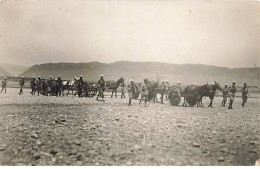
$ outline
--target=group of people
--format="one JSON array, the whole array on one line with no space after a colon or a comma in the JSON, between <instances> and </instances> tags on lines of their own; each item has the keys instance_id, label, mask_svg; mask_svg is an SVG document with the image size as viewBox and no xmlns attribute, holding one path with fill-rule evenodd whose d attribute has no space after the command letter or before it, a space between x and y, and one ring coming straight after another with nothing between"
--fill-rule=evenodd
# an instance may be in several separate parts
<instances>
[{"instance_id":1,"label":"group of people","mask_svg":"<svg viewBox=\"0 0 260 169\"><path fill-rule=\"evenodd\" d=\"M36 91L39 97L39 94L45 95L62 96L62 80L60 74L57 79L53 79L51 75L48 80L40 76L36 79L34 76L30 82L31 90L30 95L35 95ZM131 106L132 104L132 100L137 92L138 89L141 94L141 98L139 102L139 107L141 104L144 100L144 106L147 107L148 96L149 84L146 78L142 84L142 81L138 87L137 87L133 79L131 79L130 84L126 86L125 83L125 77L121 84L122 89L121 94L121 98L125 98L125 94L124 89L128 89L129 100L128 105ZM222 106L225 107L228 97L230 101L229 104L228 109L232 109L233 101L234 103L235 94L237 91L236 85L236 81L232 81L232 86L228 86L226 83L225 86L222 90L223 96ZM106 88L106 83L104 79L104 75L101 75L99 80L97 84L98 89L98 93L96 99L97 101L101 97L101 101L104 101L104 92ZM243 101L241 105L244 107L247 101L248 93L248 88L245 82L241 91L242 93L242 99ZM77 81L78 87L77 92L80 97L82 93L82 87L84 82L82 74ZM166 99L168 94L169 85L168 81L162 83L163 89L166 92L162 92L164 95L161 95L161 99L162 101L165 94ZM25 82L24 77L20 77L22 78L18 81L20 88L19 95L22 95ZM2 88L1 93L4 91L6 94L7 82L6 76L2 81ZM195 82L191 85L196 86ZM178 87L175 83L174 87Z\"/></svg>"},{"instance_id":2,"label":"group of people","mask_svg":"<svg viewBox=\"0 0 260 169\"><path fill-rule=\"evenodd\" d=\"M226 103L226 102L229 96L230 101L229 104L228 109L232 109L234 107L232 107L235 97L235 93L237 92L236 85L236 81L233 81L232 84L232 86L228 87L228 84L225 84L225 86L222 90L223 96L222 106L225 107ZM244 85L241 91L242 95L242 101L243 101L241 105L244 107L246 102L247 102L248 92L247 84L245 82Z\"/></svg>"}]
</instances>

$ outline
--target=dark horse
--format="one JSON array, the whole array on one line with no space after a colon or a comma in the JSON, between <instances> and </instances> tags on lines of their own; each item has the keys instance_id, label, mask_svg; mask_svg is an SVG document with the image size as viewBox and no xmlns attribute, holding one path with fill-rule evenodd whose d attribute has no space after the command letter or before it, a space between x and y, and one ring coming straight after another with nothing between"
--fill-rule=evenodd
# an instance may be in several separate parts
<instances>
[{"instance_id":1,"label":"dark horse","mask_svg":"<svg viewBox=\"0 0 260 169\"><path fill-rule=\"evenodd\" d=\"M182 91L181 92L181 96L185 97L184 98L183 106L187 106L187 101L188 103L192 108L197 102L198 102L199 98L203 98L201 96L203 93L203 91L207 91L208 87L208 84L204 84L206 85L198 86L189 86L189 85L185 87L186 88Z\"/></svg>"},{"instance_id":2,"label":"dark horse","mask_svg":"<svg viewBox=\"0 0 260 169\"><path fill-rule=\"evenodd\" d=\"M119 79L115 82L116 81L111 81L107 82L107 87L108 89L112 89L111 99L112 97L113 99L113 95L115 92L115 96L117 99L117 90L119 86L123 81L123 77L122 77Z\"/></svg>"},{"instance_id":3,"label":"dark horse","mask_svg":"<svg viewBox=\"0 0 260 169\"><path fill-rule=\"evenodd\" d=\"M210 104L207 106L212 108L212 105L214 97L215 96L216 90L220 90L222 93L222 89L219 83L218 82L214 82L214 84L210 85L207 84L205 88L201 89L199 92L199 96L198 100L197 107L203 107L202 100L203 97L206 96L204 97L209 97L210 99Z\"/></svg>"}]
</instances>

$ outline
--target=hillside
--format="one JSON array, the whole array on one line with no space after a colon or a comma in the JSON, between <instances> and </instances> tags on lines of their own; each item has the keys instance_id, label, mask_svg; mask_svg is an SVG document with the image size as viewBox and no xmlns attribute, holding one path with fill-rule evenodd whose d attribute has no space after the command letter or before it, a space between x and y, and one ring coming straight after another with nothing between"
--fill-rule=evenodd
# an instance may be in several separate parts
<instances>
[{"instance_id":1,"label":"hillside","mask_svg":"<svg viewBox=\"0 0 260 169\"><path fill-rule=\"evenodd\" d=\"M11 76L11 74L9 73L4 69L0 67L0 77L7 76Z\"/></svg>"},{"instance_id":2,"label":"hillside","mask_svg":"<svg viewBox=\"0 0 260 169\"><path fill-rule=\"evenodd\" d=\"M26 70L30 68L29 66L25 66L19 65L8 64L0 63L0 67L4 69L12 75L15 76L17 76L24 72Z\"/></svg>"},{"instance_id":3,"label":"hillside","mask_svg":"<svg viewBox=\"0 0 260 169\"><path fill-rule=\"evenodd\" d=\"M260 68L237 68L233 69L222 67L212 66L208 65L194 64L174 64L154 62L137 62L119 61L121 62L108 63L110 64L96 62L82 63L48 63L39 65L35 65L30 68L20 75L27 77L37 76L40 75L45 77L52 76L56 77L60 74L63 79L70 79L74 76L72 75L79 76L80 74L84 75L84 79L91 81L96 81L102 73L104 75L106 80L115 80L122 76L126 78L128 82L130 78L134 78L136 82L142 81L145 77L152 80L160 79L161 81L165 80L169 80L171 82L175 82L179 81L185 84L189 84L194 82L198 84L209 83L216 81L220 82L221 84L228 83L230 84L233 80L237 81L239 85L246 82L250 85L257 85L257 71L260 71Z\"/></svg>"}]
</instances>

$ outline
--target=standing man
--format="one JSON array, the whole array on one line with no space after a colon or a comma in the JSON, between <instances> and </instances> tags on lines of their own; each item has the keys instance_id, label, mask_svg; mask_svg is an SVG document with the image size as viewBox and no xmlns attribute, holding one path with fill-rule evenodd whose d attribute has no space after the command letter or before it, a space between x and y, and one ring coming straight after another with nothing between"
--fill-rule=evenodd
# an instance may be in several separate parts
<instances>
[{"instance_id":1,"label":"standing man","mask_svg":"<svg viewBox=\"0 0 260 169\"><path fill-rule=\"evenodd\" d=\"M223 97L222 105L224 108L227 100L228 94L228 84L225 84L225 87L222 89Z\"/></svg>"},{"instance_id":2,"label":"standing man","mask_svg":"<svg viewBox=\"0 0 260 169\"><path fill-rule=\"evenodd\" d=\"M165 87L165 92L166 100L168 100L168 96L169 88L169 83L167 79Z\"/></svg>"},{"instance_id":3,"label":"standing man","mask_svg":"<svg viewBox=\"0 0 260 169\"><path fill-rule=\"evenodd\" d=\"M81 97L82 95L82 89L84 81L83 80L83 75L80 75L80 79L78 81L78 96Z\"/></svg>"},{"instance_id":4,"label":"standing man","mask_svg":"<svg viewBox=\"0 0 260 169\"><path fill-rule=\"evenodd\" d=\"M22 95L23 93L23 89L25 81L24 82L24 77L21 77L20 81L19 79L20 90L19 95Z\"/></svg>"},{"instance_id":5,"label":"standing man","mask_svg":"<svg viewBox=\"0 0 260 169\"><path fill-rule=\"evenodd\" d=\"M57 81L56 80L57 85L56 96L59 96L57 95L61 96L62 84L61 75L59 75Z\"/></svg>"},{"instance_id":6,"label":"standing man","mask_svg":"<svg viewBox=\"0 0 260 169\"><path fill-rule=\"evenodd\" d=\"M102 97L102 101L104 101L104 93L103 93L106 87L106 84L104 79L104 75L101 75L101 79L99 79L98 84L99 92L97 96L97 99L95 100L98 100L98 97L101 96Z\"/></svg>"},{"instance_id":7,"label":"standing man","mask_svg":"<svg viewBox=\"0 0 260 169\"><path fill-rule=\"evenodd\" d=\"M248 90L246 83L244 83L244 85L242 89L242 97L243 103L241 104L244 108L244 104L247 102Z\"/></svg>"},{"instance_id":8,"label":"standing man","mask_svg":"<svg viewBox=\"0 0 260 169\"><path fill-rule=\"evenodd\" d=\"M1 83L2 85L2 87L1 94L4 89L5 93L6 95L7 85L7 78L5 76Z\"/></svg>"},{"instance_id":9,"label":"standing man","mask_svg":"<svg viewBox=\"0 0 260 169\"><path fill-rule=\"evenodd\" d=\"M132 106L131 101L131 100L135 94L136 92L136 88L134 82L133 78L132 80L131 78L131 83L129 84L127 88L128 90L129 97L129 101L128 106Z\"/></svg>"},{"instance_id":10,"label":"standing man","mask_svg":"<svg viewBox=\"0 0 260 169\"><path fill-rule=\"evenodd\" d=\"M123 80L121 84L121 98L125 98L125 78L123 78Z\"/></svg>"},{"instance_id":11,"label":"standing man","mask_svg":"<svg viewBox=\"0 0 260 169\"><path fill-rule=\"evenodd\" d=\"M36 82L35 79L36 81L35 77L33 77L30 83L31 89L32 91L29 93L32 95L34 95L36 86Z\"/></svg>"},{"instance_id":12,"label":"standing man","mask_svg":"<svg viewBox=\"0 0 260 169\"><path fill-rule=\"evenodd\" d=\"M231 88L230 86L228 90L228 96L229 94L230 101L228 109L233 109L232 106L235 96L236 91L236 87L235 84L236 86L236 81L233 81L232 84Z\"/></svg>"},{"instance_id":13,"label":"standing man","mask_svg":"<svg viewBox=\"0 0 260 169\"><path fill-rule=\"evenodd\" d=\"M145 84L141 85L141 98L139 103L139 107L140 106L143 99L144 99L145 103L145 107L147 107L146 102L147 104L148 96L148 80L146 79L145 78L144 83Z\"/></svg>"},{"instance_id":14,"label":"standing man","mask_svg":"<svg viewBox=\"0 0 260 169\"><path fill-rule=\"evenodd\" d=\"M52 76L50 76L48 82L47 80L47 84L49 89L47 92L47 96L49 92L51 96L52 94L53 96L53 83Z\"/></svg>"},{"instance_id":15,"label":"standing man","mask_svg":"<svg viewBox=\"0 0 260 169\"><path fill-rule=\"evenodd\" d=\"M38 78L36 82L37 89L38 97L41 92L41 76L38 76Z\"/></svg>"}]
</instances>

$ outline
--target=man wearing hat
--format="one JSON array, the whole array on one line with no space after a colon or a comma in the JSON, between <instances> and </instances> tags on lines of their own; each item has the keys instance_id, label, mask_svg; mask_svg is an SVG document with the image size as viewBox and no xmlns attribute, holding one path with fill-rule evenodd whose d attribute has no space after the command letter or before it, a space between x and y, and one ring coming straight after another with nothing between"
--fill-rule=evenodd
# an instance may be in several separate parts
<instances>
[{"instance_id":1,"label":"man wearing hat","mask_svg":"<svg viewBox=\"0 0 260 169\"><path fill-rule=\"evenodd\" d=\"M223 97L222 105L224 108L227 100L228 92L228 84L225 84L225 87L222 89Z\"/></svg>"},{"instance_id":2,"label":"man wearing hat","mask_svg":"<svg viewBox=\"0 0 260 169\"><path fill-rule=\"evenodd\" d=\"M5 93L6 95L7 85L7 78L5 76L1 83L2 85L2 87L1 94L4 89Z\"/></svg>"},{"instance_id":3,"label":"man wearing hat","mask_svg":"<svg viewBox=\"0 0 260 169\"><path fill-rule=\"evenodd\" d=\"M20 90L19 95L22 95L23 93L23 88L25 83L24 78L25 77L21 77L20 81L19 79Z\"/></svg>"},{"instance_id":4,"label":"man wearing hat","mask_svg":"<svg viewBox=\"0 0 260 169\"><path fill-rule=\"evenodd\" d=\"M244 85L242 89L242 99L243 103L241 104L244 108L244 104L247 102L248 90L246 83L244 83Z\"/></svg>"},{"instance_id":5,"label":"man wearing hat","mask_svg":"<svg viewBox=\"0 0 260 169\"><path fill-rule=\"evenodd\" d=\"M104 75L101 75L101 78L98 80L98 84L99 92L97 96L96 100L98 100L98 97L101 96L102 97L102 101L104 101L104 93L103 93L106 87L106 84L104 79Z\"/></svg>"},{"instance_id":6,"label":"man wearing hat","mask_svg":"<svg viewBox=\"0 0 260 169\"><path fill-rule=\"evenodd\" d=\"M121 83L121 98L125 98L125 86L126 88L125 83L125 79L124 77Z\"/></svg>"},{"instance_id":7,"label":"man wearing hat","mask_svg":"<svg viewBox=\"0 0 260 169\"><path fill-rule=\"evenodd\" d=\"M233 81L232 84L231 88L230 86L228 90L228 96L229 94L230 101L228 109L233 109L232 105L235 97L236 89L236 85L235 87L236 81Z\"/></svg>"},{"instance_id":8,"label":"man wearing hat","mask_svg":"<svg viewBox=\"0 0 260 169\"><path fill-rule=\"evenodd\" d=\"M132 104L131 105L131 100L135 94L136 92L136 88L134 82L133 78L132 80L131 78L131 83L129 84L127 88L128 90L129 97L129 101L128 105L131 106Z\"/></svg>"},{"instance_id":9,"label":"man wearing hat","mask_svg":"<svg viewBox=\"0 0 260 169\"><path fill-rule=\"evenodd\" d=\"M83 80L83 75L80 75L80 79L78 81L78 96L81 97L82 95L82 89L84 81Z\"/></svg>"},{"instance_id":10,"label":"man wearing hat","mask_svg":"<svg viewBox=\"0 0 260 169\"><path fill-rule=\"evenodd\" d=\"M29 93L32 95L34 95L36 86L36 81L35 77L33 77L30 83L31 89L32 91Z\"/></svg>"}]
</instances>

